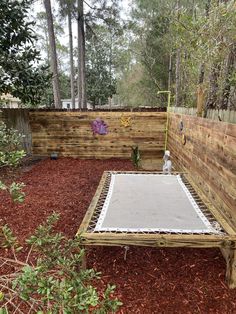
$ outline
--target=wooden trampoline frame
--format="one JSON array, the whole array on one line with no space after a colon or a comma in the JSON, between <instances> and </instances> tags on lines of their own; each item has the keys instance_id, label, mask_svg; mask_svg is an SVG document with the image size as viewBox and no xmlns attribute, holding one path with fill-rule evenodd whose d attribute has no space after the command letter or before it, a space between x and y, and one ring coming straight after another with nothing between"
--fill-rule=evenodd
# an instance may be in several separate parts
<instances>
[{"instance_id":1,"label":"wooden trampoline frame","mask_svg":"<svg viewBox=\"0 0 236 314\"><path fill-rule=\"evenodd\" d=\"M236 233L219 212L208 203L204 196L192 182L191 183L184 177L185 184L199 206L209 220L216 221L221 227L223 232L219 234L189 234L162 232L115 232L93 231L102 206L104 202L109 187L110 177L112 173L151 173L149 172L141 172L129 171L115 172L105 171L103 174L97 189L88 209L80 226L76 235L80 237L83 246L91 245L108 246L130 246L165 247L179 247L202 248L220 248L222 253L225 258L227 266L226 269L226 282L230 288L236 288ZM160 172L151 172L155 174L160 174ZM84 266L86 263L84 260Z\"/></svg>"}]
</instances>

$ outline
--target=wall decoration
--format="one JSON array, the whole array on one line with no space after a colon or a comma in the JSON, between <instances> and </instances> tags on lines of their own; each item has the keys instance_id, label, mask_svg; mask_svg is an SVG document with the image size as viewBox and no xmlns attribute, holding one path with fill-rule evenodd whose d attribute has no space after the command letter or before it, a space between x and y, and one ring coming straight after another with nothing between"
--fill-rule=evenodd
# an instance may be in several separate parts
<instances>
[{"instance_id":1,"label":"wall decoration","mask_svg":"<svg viewBox=\"0 0 236 314\"><path fill-rule=\"evenodd\" d=\"M121 115L120 120L120 122L121 126L126 127L130 127L131 125L131 117L126 117L128 116Z\"/></svg>"},{"instance_id":2,"label":"wall decoration","mask_svg":"<svg viewBox=\"0 0 236 314\"><path fill-rule=\"evenodd\" d=\"M108 134L108 127L106 123L101 119L100 118L96 118L91 124L91 127L94 135L97 134L101 135L105 135Z\"/></svg>"}]
</instances>

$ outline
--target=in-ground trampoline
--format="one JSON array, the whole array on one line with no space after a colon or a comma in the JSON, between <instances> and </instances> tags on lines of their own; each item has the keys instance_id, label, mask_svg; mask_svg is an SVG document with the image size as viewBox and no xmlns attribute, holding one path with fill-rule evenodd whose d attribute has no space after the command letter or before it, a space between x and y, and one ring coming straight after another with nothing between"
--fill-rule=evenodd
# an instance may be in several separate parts
<instances>
[{"instance_id":1,"label":"in-ground trampoline","mask_svg":"<svg viewBox=\"0 0 236 314\"><path fill-rule=\"evenodd\" d=\"M218 247L224 251L227 262L227 270L226 275L228 284L232 287L234 286L232 271L235 251L235 236L226 230L230 230L225 221L219 217L216 218L203 202L183 174L179 174L167 175L159 173L141 172L104 172L103 176L88 210L80 227L78 232L84 245L109 245L124 246L131 245L161 247L203 247L207 248Z\"/></svg>"}]
</instances>

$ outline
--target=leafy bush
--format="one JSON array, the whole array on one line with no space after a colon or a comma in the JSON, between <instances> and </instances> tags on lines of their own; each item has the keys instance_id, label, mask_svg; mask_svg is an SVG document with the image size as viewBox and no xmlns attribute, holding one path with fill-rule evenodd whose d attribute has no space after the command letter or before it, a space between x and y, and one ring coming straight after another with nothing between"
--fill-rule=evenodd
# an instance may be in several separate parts
<instances>
[{"instance_id":1,"label":"leafy bush","mask_svg":"<svg viewBox=\"0 0 236 314\"><path fill-rule=\"evenodd\" d=\"M23 187L25 186L24 183L17 183L13 182L10 186L5 185L4 183L0 181L0 190L7 190L9 193L13 201L16 202L22 203L23 202L25 198L25 194L22 190Z\"/></svg>"},{"instance_id":2,"label":"leafy bush","mask_svg":"<svg viewBox=\"0 0 236 314\"><path fill-rule=\"evenodd\" d=\"M18 131L11 128L7 128L5 123L0 122L0 167L8 166L10 167L14 167L18 166L20 161L25 155L24 150L19 150L21 140L23 136ZM5 184L0 180L0 190L4 190L8 191L12 198L13 202L23 202L25 195L22 191L23 186L24 188L24 183L16 183L14 182L9 186Z\"/></svg>"},{"instance_id":3,"label":"leafy bush","mask_svg":"<svg viewBox=\"0 0 236 314\"><path fill-rule=\"evenodd\" d=\"M38 227L34 235L27 240L27 244L31 246L25 262L19 261L17 255L20 248L16 239L8 227L5 226L2 230L2 246L11 248L15 259L11 260L0 257L1 263L7 262L16 270L13 273L0 277L0 303L2 303L2 310L6 313L10 313L11 308L20 308L20 304L24 304L27 309L27 313L49 314L60 313L66 314L81 313L97 313L99 314L115 312L122 303L111 297L115 287L108 285L103 293L99 294L93 284L94 280L99 279L99 274L92 269L81 269L82 261L84 254L84 250L80 248L80 238L68 239L60 233L54 233L53 227L58 219L58 215L55 213L48 218L46 223ZM32 265L31 256L32 252L37 253L37 259Z\"/></svg>"},{"instance_id":4,"label":"leafy bush","mask_svg":"<svg viewBox=\"0 0 236 314\"><path fill-rule=\"evenodd\" d=\"M19 163L21 159L25 156L25 154L24 150L19 150L19 149L23 135L18 132L19 131L12 129L14 128L7 128L6 124L2 122L0 122L0 167L7 166L11 166L16 167Z\"/></svg>"}]
</instances>

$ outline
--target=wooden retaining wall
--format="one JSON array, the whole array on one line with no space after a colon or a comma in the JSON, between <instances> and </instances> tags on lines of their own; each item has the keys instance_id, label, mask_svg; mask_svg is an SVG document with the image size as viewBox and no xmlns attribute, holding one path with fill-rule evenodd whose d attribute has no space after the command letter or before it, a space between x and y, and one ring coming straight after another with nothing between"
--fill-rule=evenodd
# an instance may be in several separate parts
<instances>
[{"instance_id":1,"label":"wooden retaining wall","mask_svg":"<svg viewBox=\"0 0 236 314\"><path fill-rule=\"evenodd\" d=\"M198 187L208 200L227 220L231 222L231 225L236 227L236 125L228 123L212 121L207 119L184 115L171 113L169 121L168 146L171 152L173 159L182 169L186 170L192 180ZM186 137L186 144L182 144L182 137L183 133ZM180 126L181 120L183 123L183 132L180 131Z\"/></svg>"},{"instance_id":2,"label":"wooden retaining wall","mask_svg":"<svg viewBox=\"0 0 236 314\"><path fill-rule=\"evenodd\" d=\"M30 122L32 133L32 147L34 155L48 155L54 151L59 152L59 156L67 156L83 158L95 158L99 159L116 157L119 158L130 158L131 152L131 146L138 145L143 158L152 158L159 159L163 154L165 137L166 119L166 112L95 112L35 111L30 112L30 113ZM91 122L98 117L101 118L108 126L109 133L106 135L93 135L91 128ZM131 125L127 127L121 125L120 117L131 118Z\"/></svg>"}]
</instances>

